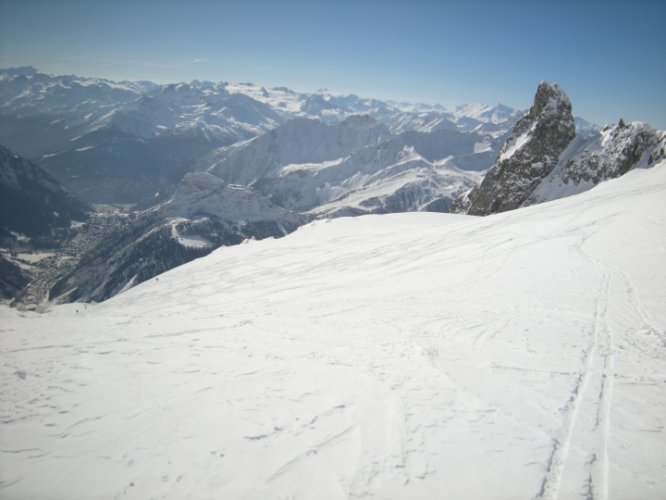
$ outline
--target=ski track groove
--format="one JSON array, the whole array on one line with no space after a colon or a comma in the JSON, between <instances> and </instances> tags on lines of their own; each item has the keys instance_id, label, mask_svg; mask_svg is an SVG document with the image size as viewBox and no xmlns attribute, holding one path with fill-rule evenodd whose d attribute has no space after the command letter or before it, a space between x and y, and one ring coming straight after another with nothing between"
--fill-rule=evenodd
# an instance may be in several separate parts
<instances>
[{"instance_id":1,"label":"ski track groove","mask_svg":"<svg viewBox=\"0 0 666 500\"><path fill-rule=\"evenodd\" d=\"M580 407L584 404L592 376L593 363L599 356L600 335L605 318L607 308L610 274L604 269L600 290L596 299L592 338L589 346L585 352L585 357L582 370L572 392L572 396L565 408L565 424L563 435L558 438L554 438L552 453L547 462L547 468L541 488L535 499L558 499L566 464L569 458L572 436L576 429L580 411ZM604 439L604 472L607 467L607 439ZM607 477L604 473L604 484L607 485ZM605 425L608 425L608 418L605 418ZM610 406L605 411L610 412Z\"/></svg>"},{"instance_id":2,"label":"ski track groove","mask_svg":"<svg viewBox=\"0 0 666 500\"><path fill-rule=\"evenodd\" d=\"M614 344L613 331L608 325L608 309L610 288L613 275L609 271L605 271L606 275L606 280L604 293L603 312L601 319L606 343L606 351L604 355L604 362L602 372L602 391L599 397L599 401L603 415L603 427L601 435L602 442L601 449L601 492L600 499L608 499L610 475L609 473L610 465L610 460L608 454L608 444L610 436L611 407L613 400L613 375L614 363L613 350Z\"/></svg>"}]
</instances>

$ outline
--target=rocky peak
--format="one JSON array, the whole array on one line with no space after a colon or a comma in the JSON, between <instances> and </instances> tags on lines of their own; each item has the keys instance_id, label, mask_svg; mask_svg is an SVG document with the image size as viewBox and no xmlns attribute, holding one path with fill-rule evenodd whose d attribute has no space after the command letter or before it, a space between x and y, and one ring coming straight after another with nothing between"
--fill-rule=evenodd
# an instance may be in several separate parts
<instances>
[{"instance_id":1,"label":"rocky peak","mask_svg":"<svg viewBox=\"0 0 666 500\"><path fill-rule=\"evenodd\" d=\"M565 118L571 114L572 110L571 103L568 97L557 84L553 84L543 81L538 86L533 105L529 113L532 119L545 118L545 117L558 119L559 118Z\"/></svg>"},{"instance_id":2,"label":"rocky peak","mask_svg":"<svg viewBox=\"0 0 666 500\"><path fill-rule=\"evenodd\" d=\"M557 165L560 155L576 135L576 130L570 100L558 85L542 82L538 86L533 105L528 113L518 121L511 135L505 143L494 165L489 171L482 183L464 197L456 201L453 208L455 212L483 215L519 208L536 187L553 169Z\"/></svg>"}]
</instances>

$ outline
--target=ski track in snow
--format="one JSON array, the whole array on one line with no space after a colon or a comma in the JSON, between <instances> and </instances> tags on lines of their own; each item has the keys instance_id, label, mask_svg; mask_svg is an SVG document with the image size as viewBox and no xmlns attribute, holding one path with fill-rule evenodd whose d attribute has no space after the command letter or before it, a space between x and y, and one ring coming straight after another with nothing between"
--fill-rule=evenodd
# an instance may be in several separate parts
<instances>
[{"instance_id":1,"label":"ski track in snow","mask_svg":"<svg viewBox=\"0 0 666 500\"><path fill-rule=\"evenodd\" d=\"M604 271L596 303L590 344L584 353L583 367L574 387L569 401L563 411L565 426L561 436L554 438L553 452L548 464L548 471L538 498L560 498L560 488L564 474L584 474L588 476L589 485L588 498L607 498L608 471L607 443L609 435L610 407L613 374L609 369L607 360L611 355L612 349L611 338L606 321L610 275ZM572 457L572 441L583 441L592 434L597 433L601 422L604 424L602 435L597 437L599 449L593 448L587 449L584 457ZM591 466L598 460L602 461L603 475L602 480L593 482ZM583 422L587 406L596 417L594 423L590 428L589 422ZM599 485L602 494L594 495L592 490L593 484ZM567 498L573 492L567 492L562 498ZM601 353L604 344L608 352ZM604 391L607 383L609 387Z\"/></svg>"},{"instance_id":2,"label":"ski track in snow","mask_svg":"<svg viewBox=\"0 0 666 500\"><path fill-rule=\"evenodd\" d=\"M224 248L98 305L65 304L43 315L0 308L0 498L297 498L650 499L665 498L666 474L666 316L659 305L666 295L666 236L660 223L666 219L666 174L654 170L632 173L578 197L482 219L432 214L402 214L316 222L284 238Z\"/></svg>"}]
</instances>

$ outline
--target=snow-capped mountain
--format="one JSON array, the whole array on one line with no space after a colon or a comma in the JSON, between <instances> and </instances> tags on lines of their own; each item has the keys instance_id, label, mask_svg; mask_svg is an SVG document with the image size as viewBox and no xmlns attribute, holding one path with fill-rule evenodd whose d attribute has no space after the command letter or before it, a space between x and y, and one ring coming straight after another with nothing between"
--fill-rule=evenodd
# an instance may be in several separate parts
<instances>
[{"instance_id":1,"label":"snow-capped mountain","mask_svg":"<svg viewBox=\"0 0 666 500\"><path fill-rule=\"evenodd\" d=\"M52 286L48 299L59 302L82 301L101 301L170 269L207 254L220 246L240 244L247 239L259 239L284 236L311 219L307 216L291 213L273 204L251 188L228 184L209 173L188 173L168 200L138 214L132 223L107 236L98 245L82 256L78 264Z\"/></svg>"},{"instance_id":2,"label":"snow-capped mountain","mask_svg":"<svg viewBox=\"0 0 666 500\"><path fill-rule=\"evenodd\" d=\"M189 172L214 150L261 135L293 119L315 119L332 126L358 114L371 116L395 135L411 132L429 134L442 133L475 133L486 138L479 140L497 149L521 113L501 105L460 107L450 111L439 105L398 103L338 94L324 90L312 93L298 93L282 87L269 89L252 85L193 81L189 83L159 85L148 82L113 82L105 79L45 75L31 68L0 69L0 140L24 156L33 159L81 198L96 203L139 203L144 207L167 198L185 173ZM456 166L463 169L485 170L492 164L491 154L461 160ZM366 145L360 136L358 146Z\"/></svg>"},{"instance_id":3,"label":"snow-capped mountain","mask_svg":"<svg viewBox=\"0 0 666 500\"><path fill-rule=\"evenodd\" d=\"M481 184L459 198L453 208L455 212L482 215L506 211L522 206L556 199L587 190L603 180L620 176L631 169L652 165L662 156L665 133L653 130L650 126L640 123L625 124L621 119L617 126L608 126L600 132L582 122L578 131L569 99L559 86L543 82L538 87L533 106L528 114L520 120L502 147L494 166L488 171Z\"/></svg>"},{"instance_id":4,"label":"snow-capped mountain","mask_svg":"<svg viewBox=\"0 0 666 500\"><path fill-rule=\"evenodd\" d=\"M411 112L408 111L397 114L388 121L387 125L394 134L399 134L409 131L430 132L441 129L448 130L459 131L459 127L451 120L449 114L439 111Z\"/></svg>"},{"instance_id":5,"label":"snow-capped mountain","mask_svg":"<svg viewBox=\"0 0 666 500\"><path fill-rule=\"evenodd\" d=\"M251 498L533 499L663 499L666 488L666 231L666 161L651 168L634 170L579 195L484 218L435 213L410 213L316 221L283 238L221 249L99 304L54 306L42 315L0 306L0 434L0 485L6 498Z\"/></svg>"},{"instance_id":6,"label":"snow-capped mountain","mask_svg":"<svg viewBox=\"0 0 666 500\"><path fill-rule=\"evenodd\" d=\"M435 128L428 132L408 131L398 135L391 134L387 127L366 115L356 115L334 125L310 119L296 119L255 139L219 150L204 160L203 165L213 164L208 171L229 181L252 186L277 204L291 210L306 211L321 215L342 215L436 209L445 210L453 199L479 181L479 173L461 170L455 166L459 158L463 163L473 157L483 163L492 147L490 138L448 127Z\"/></svg>"},{"instance_id":7,"label":"snow-capped mountain","mask_svg":"<svg viewBox=\"0 0 666 500\"><path fill-rule=\"evenodd\" d=\"M269 106L243 95L227 93L224 84L202 82L162 85L124 82L118 83L105 80L64 76L14 74L10 69L0 72L0 139L23 155L34 159L51 174L85 200L100 203L147 203L164 199L196 162L215 148L253 137L275 127L284 119Z\"/></svg>"},{"instance_id":8,"label":"snow-capped mountain","mask_svg":"<svg viewBox=\"0 0 666 500\"><path fill-rule=\"evenodd\" d=\"M475 184L481 177L475 172L468 172L427 160L400 137L382 143L358 149L346 156L322 163L305 163L289 164L282 167L276 176L262 178L256 184L257 189L270 195L271 199L284 206L329 217L336 216L427 210L445 211L452 200Z\"/></svg>"},{"instance_id":9,"label":"snow-capped mountain","mask_svg":"<svg viewBox=\"0 0 666 500\"><path fill-rule=\"evenodd\" d=\"M391 135L387 128L366 115L350 117L342 122L330 125L314 119L295 119L255 139L217 151L202 161L202 166L208 167L208 171L230 182L248 185L252 185L263 178L278 176L284 166L292 164L319 163L334 160L348 155L355 150L370 145L377 145L389 139Z\"/></svg>"},{"instance_id":10,"label":"snow-capped mountain","mask_svg":"<svg viewBox=\"0 0 666 500\"><path fill-rule=\"evenodd\" d=\"M0 70L0 112L19 121L48 114L54 119L49 125L61 127L61 131L72 141L99 129L111 129L144 139L167 135L186 135L194 128L205 132L209 139L237 140L249 138L272 128L282 122L280 116L269 106L254 100L243 94L232 94L227 91L224 83L200 82L160 85L143 82L114 82L102 79L71 76L52 76L39 73L17 75L11 70ZM44 144L32 146L37 152Z\"/></svg>"}]
</instances>

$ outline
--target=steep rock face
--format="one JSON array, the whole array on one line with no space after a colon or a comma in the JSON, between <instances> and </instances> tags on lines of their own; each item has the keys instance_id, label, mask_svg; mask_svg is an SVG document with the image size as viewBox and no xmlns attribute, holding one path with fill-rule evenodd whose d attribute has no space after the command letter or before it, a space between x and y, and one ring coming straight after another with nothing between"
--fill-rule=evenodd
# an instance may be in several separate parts
<instances>
[{"instance_id":1,"label":"steep rock face","mask_svg":"<svg viewBox=\"0 0 666 500\"><path fill-rule=\"evenodd\" d=\"M482 183L454 204L453 211L475 215L484 215L513 209L521 206L538 185L553 169L557 164L560 156L575 136L576 131L571 104L568 97L557 84L542 82L538 87L533 105L528 113L516 125L512 134L505 143L494 166L490 169Z\"/></svg>"}]
</instances>

